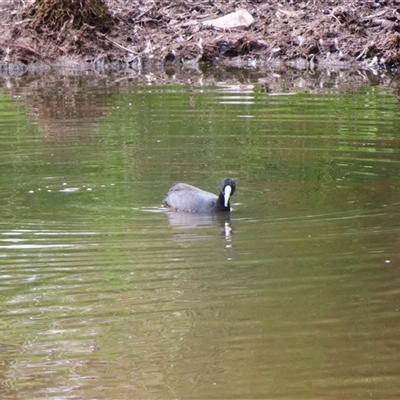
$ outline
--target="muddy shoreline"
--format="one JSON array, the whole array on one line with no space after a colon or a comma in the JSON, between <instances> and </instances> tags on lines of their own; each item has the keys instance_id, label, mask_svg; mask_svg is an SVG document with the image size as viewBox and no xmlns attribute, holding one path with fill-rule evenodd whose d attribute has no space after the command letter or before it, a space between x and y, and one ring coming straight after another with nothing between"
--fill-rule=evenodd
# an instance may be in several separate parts
<instances>
[{"instance_id":1,"label":"muddy shoreline","mask_svg":"<svg viewBox=\"0 0 400 400\"><path fill-rule=\"evenodd\" d=\"M103 32L90 25L75 26L71 17L56 31L48 23L35 19L35 13L26 13L27 7L34 7L36 3L0 0L0 73L8 73L59 67L82 69L116 69L139 70L145 67L162 68L182 66L195 69L202 64L220 65L247 68L274 68L284 66L306 69L332 68L347 69L353 68L400 73L400 0L333 1L325 0L303 1L243 1L237 2L211 1L201 2L190 0L179 2L166 0L154 1L105 0L113 22ZM250 25L223 29L205 23L238 10L246 10L254 20Z\"/></svg>"}]
</instances>

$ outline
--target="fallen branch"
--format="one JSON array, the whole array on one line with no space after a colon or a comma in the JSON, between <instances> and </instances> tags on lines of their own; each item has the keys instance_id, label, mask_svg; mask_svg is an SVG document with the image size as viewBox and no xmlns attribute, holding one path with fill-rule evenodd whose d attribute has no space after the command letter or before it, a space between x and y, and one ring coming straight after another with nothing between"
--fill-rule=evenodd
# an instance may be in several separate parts
<instances>
[{"instance_id":1,"label":"fallen branch","mask_svg":"<svg viewBox=\"0 0 400 400\"><path fill-rule=\"evenodd\" d=\"M112 40L109 38L104 34L97 32L97 35L103 38L115 46L130 53L135 54L139 54L130 49L129 49Z\"/></svg>"},{"instance_id":2,"label":"fallen branch","mask_svg":"<svg viewBox=\"0 0 400 400\"><path fill-rule=\"evenodd\" d=\"M32 48L28 46L22 45L17 43L13 43L4 42L0 43L5 46L12 47L16 47L21 49L32 53L41 58L42 61L46 64L50 66L50 64L46 61L44 56Z\"/></svg>"}]
</instances>

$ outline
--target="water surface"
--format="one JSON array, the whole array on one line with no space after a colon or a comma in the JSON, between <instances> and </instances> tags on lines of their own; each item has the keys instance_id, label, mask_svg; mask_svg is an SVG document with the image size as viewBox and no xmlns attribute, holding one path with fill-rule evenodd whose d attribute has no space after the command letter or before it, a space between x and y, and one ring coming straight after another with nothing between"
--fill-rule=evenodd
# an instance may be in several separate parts
<instances>
[{"instance_id":1,"label":"water surface","mask_svg":"<svg viewBox=\"0 0 400 400\"><path fill-rule=\"evenodd\" d=\"M353 86L339 86L332 76L287 75L282 77L258 74L239 76L235 82L217 77L209 86L198 77L189 84L156 85L148 76L147 84L122 79L66 74L9 81L0 90L0 297L1 399L251 399L393 399L400 396L400 280L399 276L400 204L400 116L398 80L367 81ZM180 180L216 192L224 176L235 178L237 185L231 216L182 215L165 211L161 203L169 187Z\"/></svg>"}]
</instances>

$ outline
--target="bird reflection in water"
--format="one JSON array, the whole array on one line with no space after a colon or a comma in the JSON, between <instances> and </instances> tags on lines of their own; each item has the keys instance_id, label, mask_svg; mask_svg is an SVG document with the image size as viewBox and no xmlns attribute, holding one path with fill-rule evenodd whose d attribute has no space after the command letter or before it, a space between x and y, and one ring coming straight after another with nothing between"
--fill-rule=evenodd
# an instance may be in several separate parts
<instances>
[{"instance_id":1,"label":"bird reflection in water","mask_svg":"<svg viewBox=\"0 0 400 400\"><path fill-rule=\"evenodd\" d=\"M230 213L199 214L193 213L177 212L169 211L165 213L167 214L170 226L176 228L183 228L190 229L203 228L212 226L216 226L220 227L221 235L227 240L231 240L232 229L230 219Z\"/></svg>"}]
</instances>

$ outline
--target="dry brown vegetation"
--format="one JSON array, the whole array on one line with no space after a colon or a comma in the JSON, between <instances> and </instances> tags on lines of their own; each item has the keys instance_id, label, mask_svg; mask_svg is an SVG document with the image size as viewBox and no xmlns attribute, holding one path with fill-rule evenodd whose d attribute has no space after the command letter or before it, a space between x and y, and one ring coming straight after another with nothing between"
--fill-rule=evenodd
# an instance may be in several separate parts
<instances>
[{"instance_id":1,"label":"dry brown vegetation","mask_svg":"<svg viewBox=\"0 0 400 400\"><path fill-rule=\"evenodd\" d=\"M74 0L38 0L25 6L22 1L0 0L0 69L5 70L19 66L45 63L53 65L104 66L138 68L146 64L161 66L168 64L196 65L200 62L234 64L243 66L272 65L283 63L302 65L307 68L331 65L343 67L360 66L366 68L400 70L400 0L348 0L271 1L253 0L244 1L144 0ZM234 11L241 7L251 13L255 21L250 27L223 31L216 30L202 25L203 21L220 17Z\"/></svg>"}]
</instances>

